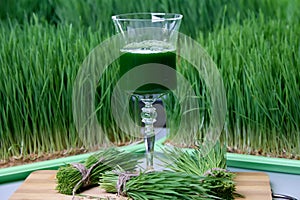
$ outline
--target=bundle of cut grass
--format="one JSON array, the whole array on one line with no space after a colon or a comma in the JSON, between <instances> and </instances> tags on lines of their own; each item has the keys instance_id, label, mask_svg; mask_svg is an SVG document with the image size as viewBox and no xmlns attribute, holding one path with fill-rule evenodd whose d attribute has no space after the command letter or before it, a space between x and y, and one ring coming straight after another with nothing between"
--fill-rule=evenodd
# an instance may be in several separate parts
<instances>
[{"instance_id":1,"label":"bundle of cut grass","mask_svg":"<svg viewBox=\"0 0 300 200\"><path fill-rule=\"evenodd\" d=\"M100 187L106 190L106 192L113 193L118 193L119 195L126 196L135 200L145 200L150 199L155 200L168 199L172 200L177 199L195 200L196 199L214 199L216 196L209 195L207 189L205 189L203 184L201 184L202 177L195 175L188 174L184 173L176 173L168 171L162 171L158 172L154 172L136 174L113 172L108 172L103 175L100 181Z\"/></svg>"},{"instance_id":2,"label":"bundle of cut grass","mask_svg":"<svg viewBox=\"0 0 300 200\"><path fill-rule=\"evenodd\" d=\"M103 175L100 181L100 186L108 192L111 193L118 193L118 195L126 196L135 200L158 199L223 199L230 200L237 196L238 197L243 197L235 192L235 183L232 179L236 176L224 169L216 168L210 170L202 176L187 173L166 171L132 174L133 173L108 172Z\"/></svg>"},{"instance_id":3,"label":"bundle of cut grass","mask_svg":"<svg viewBox=\"0 0 300 200\"><path fill-rule=\"evenodd\" d=\"M90 187L98 183L100 178L104 172L114 169L117 166L119 166L126 170L133 170L137 167L139 158L137 154L132 153L128 153L124 151L120 151L112 148L100 152L87 158L83 164L79 163L71 164L61 167L58 172L56 176L57 182L58 183L56 188L60 193L69 195L74 194L78 191L80 191L85 188Z\"/></svg>"},{"instance_id":4,"label":"bundle of cut grass","mask_svg":"<svg viewBox=\"0 0 300 200\"><path fill-rule=\"evenodd\" d=\"M203 181L202 182L204 188L208 189L208 194L214 195L220 198L220 199L224 199L229 200L234 199L235 196L242 197L242 195L236 193L235 184L233 180L235 176L235 174L231 173L224 169L217 168L213 168L205 173L205 177Z\"/></svg>"},{"instance_id":5,"label":"bundle of cut grass","mask_svg":"<svg viewBox=\"0 0 300 200\"><path fill-rule=\"evenodd\" d=\"M198 177L205 177L201 182L202 187L204 187L209 195L213 195L219 198L224 199L234 199L235 196L242 196L236 193L235 194L236 186L234 180L235 174L228 172L230 171L225 170L226 166L225 157L226 149L218 142L214 147L207 155L203 155L200 148L193 149L171 148L173 149L168 148L163 150L165 156L159 159L166 165L164 167L178 173L183 173L200 176Z\"/></svg>"},{"instance_id":6,"label":"bundle of cut grass","mask_svg":"<svg viewBox=\"0 0 300 200\"><path fill-rule=\"evenodd\" d=\"M214 168L218 168L225 169L226 167L226 160L225 158L226 148L221 145L220 142L217 142L213 149L206 155L203 155L200 148L191 149L173 148L163 148L164 156L159 158L163 162L164 168L169 169L176 172L180 172L202 176L209 170Z\"/></svg>"}]
</instances>

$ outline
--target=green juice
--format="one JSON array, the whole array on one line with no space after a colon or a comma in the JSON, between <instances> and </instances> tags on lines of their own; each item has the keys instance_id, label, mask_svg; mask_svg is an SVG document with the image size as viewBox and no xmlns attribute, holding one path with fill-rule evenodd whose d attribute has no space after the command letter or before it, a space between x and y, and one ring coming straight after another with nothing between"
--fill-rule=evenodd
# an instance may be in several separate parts
<instances>
[{"instance_id":1,"label":"green juice","mask_svg":"<svg viewBox=\"0 0 300 200\"><path fill-rule=\"evenodd\" d=\"M131 71L130 78L125 79L125 84L121 87L126 90L133 90L135 94L159 94L168 92L171 89L176 89L176 58L175 49L168 44L163 42L157 41L145 41L140 43L132 43L124 47L121 51L123 53L120 58L120 77L121 77L136 67L143 65L143 70L136 73ZM141 82L141 79L145 79L146 84L140 85L136 88L132 88L132 86L137 79ZM153 79L153 83L148 81ZM165 65L162 67L160 66Z\"/></svg>"}]
</instances>

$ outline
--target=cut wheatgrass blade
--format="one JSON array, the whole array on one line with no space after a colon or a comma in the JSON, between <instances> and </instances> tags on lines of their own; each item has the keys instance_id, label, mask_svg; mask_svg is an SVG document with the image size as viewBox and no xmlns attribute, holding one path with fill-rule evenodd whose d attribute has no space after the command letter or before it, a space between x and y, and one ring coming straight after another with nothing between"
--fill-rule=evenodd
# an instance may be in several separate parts
<instances>
[{"instance_id":1,"label":"cut wheatgrass blade","mask_svg":"<svg viewBox=\"0 0 300 200\"><path fill-rule=\"evenodd\" d=\"M208 195L208 190L203 187L202 183L203 177L195 175L183 173L177 173L169 171L161 171L143 172L134 174L123 172L111 171L105 173L100 180L100 187L106 190L106 192L113 193L118 193L118 195L122 195L135 200L145 200L149 199L154 200L168 199L172 200L177 199L183 200L184 199L188 200L205 199L217 199L212 195Z\"/></svg>"},{"instance_id":2,"label":"cut wheatgrass blade","mask_svg":"<svg viewBox=\"0 0 300 200\"><path fill-rule=\"evenodd\" d=\"M200 149L167 148L163 149L164 153L164 157L160 158L164 165L164 167L178 173L184 173L194 175L203 176L204 178L201 183L202 187L206 189L208 194L216 196L222 199L234 199L235 196L242 196L235 193L236 187L234 180L235 174L225 170L226 166L225 157L224 157L226 149L218 142L215 146L207 155L203 156Z\"/></svg>"},{"instance_id":3,"label":"cut wheatgrass blade","mask_svg":"<svg viewBox=\"0 0 300 200\"><path fill-rule=\"evenodd\" d=\"M225 158L226 148L221 145L220 142L217 142L213 149L206 155L202 155L202 151L198 148L192 149L185 149L174 147L167 147L162 149L164 156L160 157L159 158L164 168L169 169L176 172L182 172L202 176L204 173L213 168L221 168L226 169L226 160Z\"/></svg>"},{"instance_id":4,"label":"cut wheatgrass blade","mask_svg":"<svg viewBox=\"0 0 300 200\"><path fill-rule=\"evenodd\" d=\"M137 154L120 151L113 148L101 151L87 158L83 163L79 163L69 164L60 168L56 176L57 181L57 185L56 189L61 193L70 195L82 190L85 188L95 185L99 182L99 179L104 172L114 169L117 166L119 166L126 170L133 170L137 167L139 158Z\"/></svg>"}]
</instances>

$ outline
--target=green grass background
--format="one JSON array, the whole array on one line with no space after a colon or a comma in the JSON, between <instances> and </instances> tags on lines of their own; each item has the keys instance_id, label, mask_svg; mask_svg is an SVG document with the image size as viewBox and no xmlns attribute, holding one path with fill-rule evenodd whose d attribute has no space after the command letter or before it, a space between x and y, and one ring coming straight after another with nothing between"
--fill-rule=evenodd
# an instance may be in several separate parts
<instances>
[{"instance_id":1,"label":"green grass background","mask_svg":"<svg viewBox=\"0 0 300 200\"><path fill-rule=\"evenodd\" d=\"M1 0L0 5L0 148L0 160L5 160L12 156L17 157L25 157L31 154L49 153L82 146L74 125L72 115L72 86L82 61L95 46L115 33L111 18L115 14L133 12L176 12L184 15L180 31L196 40L205 48L215 61L222 75L226 90L228 110L224 132L228 146L241 152L292 158L299 158L300 154L300 23L300 0L201 0L197 1L183 0L130 0L126 1L120 0L19 0ZM116 128L109 111L109 106L102 106L99 112L102 125L117 143L122 142L118 136L121 132ZM178 120L178 116L174 115L174 107L167 104L168 122ZM199 88L193 71L187 68L184 74ZM109 97L104 94L100 95L102 105L109 105ZM101 87L110 89L107 82L103 81ZM113 71L110 76L116 75Z\"/></svg>"}]
</instances>

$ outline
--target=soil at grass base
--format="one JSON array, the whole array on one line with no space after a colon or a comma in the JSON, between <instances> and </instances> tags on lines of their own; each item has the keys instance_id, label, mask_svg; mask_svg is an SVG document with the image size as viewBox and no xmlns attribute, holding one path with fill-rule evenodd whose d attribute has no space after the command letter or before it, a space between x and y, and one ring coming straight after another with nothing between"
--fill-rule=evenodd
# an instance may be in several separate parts
<instances>
[{"instance_id":1,"label":"soil at grass base","mask_svg":"<svg viewBox=\"0 0 300 200\"><path fill-rule=\"evenodd\" d=\"M50 160L76 155L83 154L89 152L85 149L81 148L76 148L74 149L66 150L58 152L51 153L37 154L32 154L25 157L12 157L8 160L0 160L0 168L3 168L15 166L32 163L42 161Z\"/></svg>"},{"instance_id":2,"label":"soil at grass base","mask_svg":"<svg viewBox=\"0 0 300 200\"><path fill-rule=\"evenodd\" d=\"M230 153L244 154L249 155L262 156L276 158L282 158L294 160L300 160L300 155L287 154L285 151L283 151L279 154L272 153L268 152L265 152L261 149L248 151L248 152L243 151L237 148L231 147L227 147L227 152Z\"/></svg>"},{"instance_id":3,"label":"soil at grass base","mask_svg":"<svg viewBox=\"0 0 300 200\"><path fill-rule=\"evenodd\" d=\"M261 149L256 149L247 151L239 149L239 148L227 146L227 152L229 153L233 153L249 155L262 156L274 158L282 158L294 160L300 160L300 155L287 154L284 150L279 154L272 153L268 152L265 152ZM181 148L195 148L195 146L179 146L176 144L174 144L171 140L167 140L163 143L166 145L168 145L175 146Z\"/></svg>"},{"instance_id":4,"label":"soil at grass base","mask_svg":"<svg viewBox=\"0 0 300 200\"><path fill-rule=\"evenodd\" d=\"M8 160L4 161L0 159L0 168L5 168L15 166L32 163L41 161L50 160L76 155L87 153L88 153L88 150L81 148L74 148L76 149L66 150L62 151L53 153L46 153L38 155L39 154L32 154L25 157L12 157ZM236 148L231 147L227 147L227 152L232 153L233 153L262 156L278 158L283 158L296 160L300 160L300 155L288 155L284 152L283 152L279 155L264 152L260 149L261 150L253 150L249 152L244 152Z\"/></svg>"},{"instance_id":5,"label":"soil at grass base","mask_svg":"<svg viewBox=\"0 0 300 200\"><path fill-rule=\"evenodd\" d=\"M20 157L15 156L11 157L7 160L4 160L0 159L0 169L10 167L33 163L43 161L49 160L53 160L58 158L62 158L70 156L78 155L87 153L91 152L95 152L100 149L100 147L96 147L94 148L89 150L84 148L73 148L66 150L48 153L48 152L37 154L32 154L25 156L18 156ZM132 143L130 143L127 142L117 145L118 147L125 146ZM142 142L140 141L130 141L137 143Z\"/></svg>"}]
</instances>

